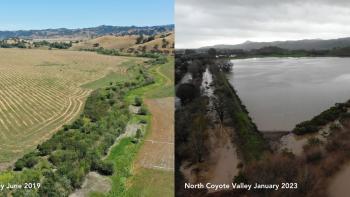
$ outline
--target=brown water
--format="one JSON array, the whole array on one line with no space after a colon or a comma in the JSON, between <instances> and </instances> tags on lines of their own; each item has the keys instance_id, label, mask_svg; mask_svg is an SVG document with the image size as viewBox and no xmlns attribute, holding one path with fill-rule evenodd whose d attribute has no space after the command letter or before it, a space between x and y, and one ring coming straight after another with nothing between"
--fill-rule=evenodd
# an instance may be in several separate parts
<instances>
[{"instance_id":1,"label":"brown water","mask_svg":"<svg viewBox=\"0 0 350 197\"><path fill-rule=\"evenodd\" d=\"M231 184L235 176L238 175L239 171L238 165L241 161L238 156L235 145L231 141L230 132L233 132L231 128L218 127L212 130L209 130L210 135L209 136L208 147L209 145L211 151L205 161L201 163L191 164L188 162L184 162L181 166L180 170L185 178L187 182L194 183L200 183L207 184L205 183L222 184ZM209 188L208 193L219 191L220 190L210 190Z\"/></svg>"},{"instance_id":2,"label":"brown water","mask_svg":"<svg viewBox=\"0 0 350 197\"><path fill-rule=\"evenodd\" d=\"M204 132L208 132L208 139L205 143L210 151L204 162L193 164L188 163L190 162L184 162L181 167L180 170L187 181L192 183L196 183L200 182L204 184L208 183L217 184L231 184L235 176L239 174L238 164L241 162L238 156L235 144L231 140L234 133L233 128L223 126L218 119L215 111L213 108L212 100L215 96L214 93L213 78L208 68L207 68L203 75L201 87L201 94L207 96L209 99L209 103L207 106L207 115L213 122L217 122L213 128L209 128ZM215 192L219 190L209 189L208 192Z\"/></svg>"},{"instance_id":3,"label":"brown water","mask_svg":"<svg viewBox=\"0 0 350 197\"><path fill-rule=\"evenodd\" d=\"M229 74L228 78L231 84L233 84L239 95L259 129L264 131L283 130L290 131L298 123L311 118L332 106L337 102L344 102L350 98L350 58L334 58L327 57L325 58L258 58L235 60L231 60L234 64L233 73Z\"/></svg>"},{"instance_id":4,"label":"brown water","mask_svg":"<svg viewBox=\"0 0 350 197\"><path fill-rule=\"evenodd\" d=\"M330 181L329 188L329 196L332 197L349 197L350 195L350 164L347 164L343 169L336 174L331 182Z\"/></svg>"}]
</instances>

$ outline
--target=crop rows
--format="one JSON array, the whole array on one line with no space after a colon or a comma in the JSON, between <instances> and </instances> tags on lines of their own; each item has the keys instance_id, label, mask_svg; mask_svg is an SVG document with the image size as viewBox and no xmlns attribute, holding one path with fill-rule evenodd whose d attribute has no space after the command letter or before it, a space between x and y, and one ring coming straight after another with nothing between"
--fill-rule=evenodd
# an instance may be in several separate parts
<instances>
[{"instance_id":1,"label":"crop rows","mask_svg":"<svg viewBox=\"0 0 350 197\"><path fill-rule=\"evenodd\" d=\"M64 124L72 120L81 110L85 99L90 91L75 87L66 86L66 82L62 80L48 79L44 77L39 79L34 75L25 76L28 74L8 69L6 72L0 72L0 138L1 142L6 142L0 144L0 161L9 159L15 156L15 153L19 153L24 152L44 140L48 138L58 129Z\"/></svg>"},{"instance_id":2,"label":"crop rows","mask_svg":"<svg viewBox=\"0 0 350 197\"><path fill-rule=\"evenodd\" d=\"M0 165L6 163L11 163L24 154L30 151L40 143L48 139L65 124L72 122L79 114L82 110L86 99L92 90L88 89L82 88L83 84L89 83L103 77L110 73L118 73L122 74L126 73L127 67L122 65L123 62L130 61L140 62L145 60L144 59L99 55L95 53L59 50L31 50L9 49L0 49L0 161Z\"/></svg>"}]
</instances>

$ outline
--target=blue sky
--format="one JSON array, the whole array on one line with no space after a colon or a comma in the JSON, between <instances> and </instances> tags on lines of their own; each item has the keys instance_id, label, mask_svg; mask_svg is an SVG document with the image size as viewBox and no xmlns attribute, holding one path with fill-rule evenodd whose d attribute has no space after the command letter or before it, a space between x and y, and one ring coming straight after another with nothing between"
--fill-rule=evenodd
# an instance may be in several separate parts
<instances>
[{"instance_id":1,"label":"blue sky","mask_svg":"<svg viewBox=\"0 0 350 197\"><path fill-rule=\"evenodd\" d=\"M129 26L132 25L141 26L174 24L174 0L29 0L2 0L0 3L0 30L22 30L35 29L58 28L62 27L69 28L73 28L92 27L102 25Z\"/></svg>"}]
</instances>

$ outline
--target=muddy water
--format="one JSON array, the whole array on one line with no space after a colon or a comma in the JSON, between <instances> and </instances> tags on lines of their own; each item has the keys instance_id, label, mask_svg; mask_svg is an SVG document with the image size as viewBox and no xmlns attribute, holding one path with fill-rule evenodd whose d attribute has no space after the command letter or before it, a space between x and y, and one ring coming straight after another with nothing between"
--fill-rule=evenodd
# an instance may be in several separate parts
<instances>
[{"instance_id":1,"label":"muddy water","mask_svg":"<svg viewBox=\"0 0 350 197\"><path fill-rule=\"evenodd\" d=\"M256 58L240 60L232 60L234 64L233 73L228 76L230 83L234 85L242 101L247 107L248 111L260 130L273 131L290 131L299 122L309 119L332 106L337 102L344 102L350 98L350 62L350 58Z\"/></svg>"},{"instance_id":2,"label":"muddy water","mask_svg":"<svg viewBox=\"0 0 350 197\"><path fill-rule=\"evenodd\" d=\"M350 181L349 183L350 177L350 164L347 164L343 169L336 174L331 182L330 181L329 188L329 196L332 197L349 197L350 195Z\"/></svg>"},{"instance_id":3,"label":"muddy water","mask_svg":"<svg viewBox=\"0 0 350 197\"><path fill-rule=\"evenodd\" d=\"M207 68L203 75L201 87L201 94L209 97L209 103L207 107L207 116L216 123L214 127L207 130L204 132L208 132L208 141L206 141L206 145L210 151L209 155L204 162L195 164L191 164L187 162L184 162L181 167L180 170L188 182L195 183L199 183L199 182L204 184L208 183L219 184L231 184L235 176L239 173L238 164L241 162L238 156L235 144L231 140L234 132L233 128L223 127L220 123L213 108L213 101L211 101L215 98L214 91L214 86L212 85L213 77L208 68ZM215 192L219 190L210 190L207 192Z\"/></svg>"},{"instance_id":4,"label":"muddy water","mask_svg":"<svg viewBox=\"0 0 350 197\"><path fill-rule=\"evenodd\" d=\"M209 131L209 146L211 151L209 157L205 161L201 163L191 164L188 162L184 162L181 167L180 170L187 181L191 183L200 183L207 184L205 183L222 184L231 184L235 176L238 175L239 171L238 165L241 161L238 156L235 145L231 141L230 133L233 132L230 128L216 128ZM217 192L219 190L208 190L209 193L213 192Z\"/></svg>"},{"instance_id":5,"label":"muddy water","mask_svg":"<svg viewBox=\"0 0 350 197\"><path fill-rule=\"evenodd\" d=\"M234 132L232 128L226 128L219 124L210 132L210 148L211 150L209 164L210 168L208 172L207 181L208 182L216 184L222 184L224 183L228 184L232 183L234 177L238 174L239 170L237 167L240 161L238 157L235 145L231 140ZM213 107L213 99L215 99L214 90L215 90L212 85L213 81L213 77L211 73L207 67L203 74L201 87L202 95L206 95L210 98L209 101L208 108L209 112L208 115L212 117L213 120L218 119L215 115L216 113ZM215 192L215 190L209 190L209 192Z\"/></svg>"},{"instance_id":6,"label":"muddy water","mask_svg":"<svg viewBox=\"0 0 350 197\"><path fill-rule=\"evenodd\" d=\"M231 184L235 176L239 174L238 164L240 163L240 159L238 157L235 145L231 143L231 138L229 132L234 132L229 130L229 128L219 128L214 135L216 135L211 137L211 145L213 149L210 157L211 165L210 163L211 168L208 174L209 175L207 181L208 182L216 184ZM209 190L209 192L215 192L215 190Z\"/></svg>"}]
</instances>

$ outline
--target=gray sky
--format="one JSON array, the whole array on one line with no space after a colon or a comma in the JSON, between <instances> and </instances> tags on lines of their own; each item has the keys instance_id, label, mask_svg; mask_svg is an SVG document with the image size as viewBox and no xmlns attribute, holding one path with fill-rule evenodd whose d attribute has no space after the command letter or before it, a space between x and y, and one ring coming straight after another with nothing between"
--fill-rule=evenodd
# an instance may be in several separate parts
<instances>
[{"instance_id":1,"label":"gray sky","mask_svg":"<svg viewBox=\"0 0 350 197\"><path fill-rule=\"evenodd\" d=\"M238 44L248 40L262 42L266 41L287 40L314 39L318 38L323 39L329 39L343 37L350 37L350 1L346 0L175 0L176 48L195 48L219 44Z\"/></svg>"}]
</instances>

